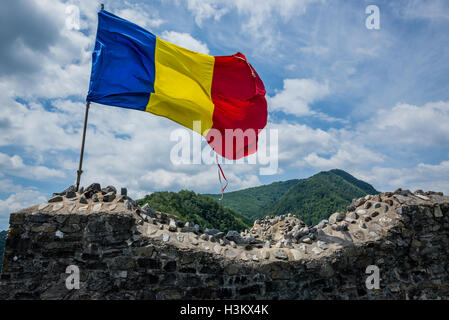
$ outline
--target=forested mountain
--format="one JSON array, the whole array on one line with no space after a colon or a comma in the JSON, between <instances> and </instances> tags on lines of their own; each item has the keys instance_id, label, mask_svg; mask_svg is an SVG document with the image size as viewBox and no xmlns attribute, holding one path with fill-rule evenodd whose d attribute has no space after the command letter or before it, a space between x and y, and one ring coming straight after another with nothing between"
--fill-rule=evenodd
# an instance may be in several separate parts
<instances>
[{"instance_id":1,"label":"forested mountain","mask_svg":"<svg viewBox=\"0 0 449 320\"><path fill-rule=\"evenodd\" d=\"M361 197L367 194L377 194L378 192L370 185L357 179L345 172L340 170L336 171L332 170L327 172L321 172L307 179L301 180L291 188L274 204L265 210L265 214L275 215L291 213L297 216L307 224L317 224L320 220L328 218L333 212L346 210L352 199Z\"/></svg>"},{"instance_id":2,"label":"forested mountain","mask_svg":"<svg viewBox=\"0 0 449 320\"><path fill-rule=\"evenodd\" d=\"M357 198L369 194L377 194L378 192L369 184L354 177L345 171L336 169L325 172L321 172L306 179L296 180L290 180L228 193L225 194L222 204L235 210L249 217L253 220L268 215L277 215L291 213L296 215L308 224L314 224L327 217L336 211L343 210L348 206L353 198ZM222 195L208 195L217 199Z\"/></svg>"},{"instance_id":3,"label":"forested mountain","mask_svg":"<svg viewBox=\"0 0 449 320\"><path fill-rule=\"evenodd\" d=\"M262 216L266 209L272 205L281 197L293 186L299 182L298 178L286 181L276 182L266 185L225 193L223 199L220 201L224 206L232 208L252 219L254 219ZM221 194L206 194L217 200L221 198Z\"/></svg>"},{"instance_id":4,"label":"forested mountain","mask_svg":"<svg viewBox=\"0 0 449 320\"><path fill-rule=\"evenodd\" d=\"M334 212L346 209L352 199L361 197L367 194L375 194L379 193L371 185L354 177L343 170L334 169L329 171L319 173L306 179L296 179L225 193L223 200L217 201L222 195L212 194L199 195L192 191L184 190L177 192L157 192L147 196L143 199L137 201L140 206L148 202L153 209L160 211L177 215L182 220L199 224L204 227L217 228L223 231L234 230L240 231L249 227L255 219L270 215L278 215L292 213L300 218L309 225L316 224L321 220L327 218Z\"/></svg>"},{"instance_id":5,"label":"forested mountain","mask_svg":"<svg viewBox=\"0 0 449 320\"><path fill-rule=\"evenodd\" d=\"M249 227L252 220L230 208L224 207L222 204L208 196L197 194L193 191L183 190L177 193L173 192L156 192L141 199L136 202L141 206L147 203L155 210L173 214L177 216L182 220L201 225L203 227L216 228L222 231L236 230L241 231Z\"/></svg>"}]
</instances>

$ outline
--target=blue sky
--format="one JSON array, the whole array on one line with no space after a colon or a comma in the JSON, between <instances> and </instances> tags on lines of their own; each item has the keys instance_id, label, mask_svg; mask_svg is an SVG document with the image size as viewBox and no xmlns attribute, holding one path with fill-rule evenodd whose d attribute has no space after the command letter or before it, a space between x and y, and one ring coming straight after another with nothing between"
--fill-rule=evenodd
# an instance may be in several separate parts
<instances>
[{"instance_id":1,"label":"blue sky","mask_svg":"<svg viewBox=\"0 0 449 320\"><path fill-rule=\"evenodd\" d=\"M263 80L266 88L269 113L267 129L277 129L279 133L279 170L275 175L259 176L259 165L223 165L231 190L282 180L307 177L322 170L341 168L383 190L392 190L398 187L449 192L449 3L445 1L377 1L283 0L237 1L201 0L105 1L106 9L147 29L162 38L193 50L215 55L228 55L239 51L245 54ZM99 1L18 0L0 11L0 102L2 110L0 117L0 229L7 228L9 213L48 199L54 193L75 182L84 113L84 100L87 93ZM219 192L215 165L172 165L169 152L175 144L169 137L179 126L169 120L135 111L92 104L89 120L82 186L96 182L127 187L134 198L159 190L193 189L198 192ZM370 30L365 27L365 7L376 4L380 11L380 30ZM80 11L80 30L67 26L71 5Z\"/></svg>"}]
</instances>

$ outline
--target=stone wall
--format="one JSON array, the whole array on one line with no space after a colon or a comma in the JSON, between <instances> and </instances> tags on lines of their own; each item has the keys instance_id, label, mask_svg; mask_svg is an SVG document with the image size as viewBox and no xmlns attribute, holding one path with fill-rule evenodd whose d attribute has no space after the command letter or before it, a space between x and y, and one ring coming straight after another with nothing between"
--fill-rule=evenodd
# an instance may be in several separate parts
<instances>
[{"instance_id":1,"label":"stone wall","mask_svg":"<svg viewBox=\"0 0 449 320\"><path fill-rule=\"evenodd\" d=\"M244 233L231 232L227 234L182 223L173 216L153 211L150 207L139 208L126 194L116 195L114 189L100 191L98 186L81 193L57 195L45 203L11 214L0 284L0 299L441 299L449 299L449 198L437 193L398 191L354 200L346 213L337 213L315 227L307 227L298 219L290 215L271 217L256 221L252 229ZM365 285L366 267L375 264L380 270L380 289L368 290ZM80 289L68 290L65 283L68 276L66 267L74 264L80 269Z\"/></svg>"}]
</instances>

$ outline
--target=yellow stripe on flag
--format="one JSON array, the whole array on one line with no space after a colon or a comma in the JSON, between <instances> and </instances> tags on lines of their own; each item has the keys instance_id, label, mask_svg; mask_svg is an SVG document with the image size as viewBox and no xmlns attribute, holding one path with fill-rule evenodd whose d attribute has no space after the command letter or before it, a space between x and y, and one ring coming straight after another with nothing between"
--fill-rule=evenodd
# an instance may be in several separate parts
<instances>
[{"instance_id":1,"label":"yellow stripe on flag","mask_svg":"<svg viewBox=\"0 0 449 320\"><path fill-rule=\"evenodd\" d=\"M154 88L155 92L151 94L145 111L168 118L179 123L184 126L193 130L193 121L201 121L201 130L200 134L207 135L207 130L212 127L212 119L214 108L211 96L212 77L213 77L215 57L191 51L157 38L156 40L155 59L155 83Z\"/></svg>"}]
</instances>

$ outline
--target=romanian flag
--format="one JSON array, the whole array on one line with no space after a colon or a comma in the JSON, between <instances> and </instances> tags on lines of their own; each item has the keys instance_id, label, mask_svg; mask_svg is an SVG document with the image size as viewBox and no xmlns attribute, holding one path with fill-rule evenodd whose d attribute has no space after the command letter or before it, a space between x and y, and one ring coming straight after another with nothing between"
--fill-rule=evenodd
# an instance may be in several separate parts
<instances>
[{"instance_id":1,"label":"romanian flag","mask_svg":"<svg viewBox=\"0 0 449 320\"><path fill-rule=\"evenodd\" d=\"M144 29L102 9L98 14L98 28L92 63L92 68L89 91L86 101L144 111L170 119L203 135L216 153L228 159L238 159L257 151L257 134L265 127L267 120L267 104L265 98L265 89L263 83L254 69L248 62L243 54L239 53L229 56L213 56L191 51L161 39ZM194 121L201 121L201 126L194 125Z\"/></svg>"}]
</instances>

